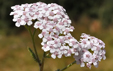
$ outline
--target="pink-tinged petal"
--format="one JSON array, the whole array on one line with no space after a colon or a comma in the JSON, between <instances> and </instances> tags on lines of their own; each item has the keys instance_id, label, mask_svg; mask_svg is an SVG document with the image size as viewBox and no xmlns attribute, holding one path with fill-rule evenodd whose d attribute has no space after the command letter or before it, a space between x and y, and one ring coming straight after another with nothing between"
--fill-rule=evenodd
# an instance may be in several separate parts
<instances>
[{"instance_id":1,"label":"pink-tinged petal","mask_svg":"<svg viewBox=\"0 0 113 71\"><path fill-rule=\"evenodd\" d=\"M57 55L53 54L50 56L54 59L57 57L55 56Z\"/></svg>"},{"instance_id":2,"label":"pink-tinged petal","mask_svg":"<svg viewBox=\"0 0 113 71\"><path fill-rule=\"evenodd\" d=\"M16 27L20 27L20 23L17 22L15 25Z\"/></svg>"}]
</instances>

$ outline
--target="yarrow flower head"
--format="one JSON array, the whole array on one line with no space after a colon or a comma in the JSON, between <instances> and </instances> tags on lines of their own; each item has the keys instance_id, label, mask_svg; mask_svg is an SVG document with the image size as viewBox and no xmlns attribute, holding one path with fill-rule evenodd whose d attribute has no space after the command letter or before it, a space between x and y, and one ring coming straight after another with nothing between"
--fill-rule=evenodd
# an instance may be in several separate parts
<instances>
[{"instance_id":1,"label":"yarrow flower head","mask_svg":"<svg viewBox=\"0 0 113 71\"><path fill-rule=\"evenodd\" d=\"M39 20L39 18L43 16L41 16L42 12L41 15L39 12L41 8L41 7L46 6L46 4L41 2L36 2L38 3L28 4L16 5L11 7L12 10L13 8L13 12L10 13L10 15L14 15L13 21L17 23L15 24L18 28L19 27L22 25L26 25L26 24L30 26L31 25L33 24L33 20Z\"/></svg>"},{"instance_id":2,"label":"yarrow flower head","mask_svg":"<svg viewBox=\"0 0 113 71\"><path fill-rule=\"evenodd\" d=\"M99 39L92 36L88 35L84 33L81 35L82 39L81 37L79 44L80 42L80 46L82 49L79 53L81 54L77 56L75 54L74 57L78 64L81 64L81 67L84 67L86 62L86 66L90 68L91 68L92 63L96 68L98 65L99 61L101 61L102 57L105 61L106 58L105 53L106 53L104 47L105 49L105 45L104 42Z\"/></svg>"},{"instance_id":3,"label":"yarrow flower head","mask_svg":"<svg viewBox=\"0 0 113 71\"><path fill-rule=\"evenodd\" d=\"M97 67L99 62L102 58L105 59L106 59L105 54L106 53L104 47L105 49L105 45L103 41L99 40L99 39L92 36L88 35L84 33L81 36L81 37L80 41L78 41L69 33L72 32L73 32L74 28L75 27L71 26L71 21L68 16L65 9L61 6L54 3L48 4L46 4L42 2L38 2L36 3L28 4L16 5L11 7L12 10L14 11L9 14L14 16L13 21L17 23L14 24L18 27L26 25L31 26L32 24L35 29L40 29L42 32L37 36L40 38L42 38L42 42L41 44L44 51L44 52L48 52L48 50L51 54L51 57L55 59L56 57L61 58L63 56L67 57L73 55L77 63L81 65L81 67L84 67L86 62L86 66L90 68L92 64Z\"/></svg>"}]
</instances>

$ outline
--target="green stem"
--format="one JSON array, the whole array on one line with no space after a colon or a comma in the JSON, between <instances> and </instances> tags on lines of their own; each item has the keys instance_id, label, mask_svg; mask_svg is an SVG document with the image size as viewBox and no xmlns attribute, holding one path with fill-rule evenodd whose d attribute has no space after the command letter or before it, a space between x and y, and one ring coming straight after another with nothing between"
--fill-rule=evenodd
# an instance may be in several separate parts
<instances>
[{"instance_id":1,"label":"green stem","mask_svg":"<svg viewBox=\"0 0 113 71\"><path fill-rule=\"evenodd\" d=\"M34 38L36 32L36 28L35 31L34 30L33 35L30 28L30 27L25 26L25 27L29 32L32 39L33 46L36 57L36 58L38 62L39 66L41 66L41 63L36 49Z\"/></svg>"},{"instance_id":2,"label":"green stem","mask_svg":"<svg viewBox=\"0 0 113 71\"><path fill-rule=\"evenodd\" d=\"M43 71L44 66L44 62L46 53L44 51L42 61L40 69L40 71Z\"/></svg>"},{"instance_id":3,"label":"green stem","mask_svg":"<svg viewBox=\"0 0 113 71\"><path fill-rule=\"evenodd\" d=\"M75 61L73 62L62 69L55 70L58 71L63 71L70 67L71 66L77 62Z\"/></svg>"}]
</instances>

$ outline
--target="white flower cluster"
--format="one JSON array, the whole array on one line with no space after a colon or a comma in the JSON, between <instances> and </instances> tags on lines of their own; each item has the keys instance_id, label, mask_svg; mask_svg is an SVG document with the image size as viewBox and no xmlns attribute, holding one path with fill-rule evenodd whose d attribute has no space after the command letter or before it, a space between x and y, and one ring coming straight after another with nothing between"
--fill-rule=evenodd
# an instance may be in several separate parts
<instances>
[{"instance_id":1,"label":"white flower cluster","mask_svg":"<svg viewBox=\"0 0 113 71\"><path fill-rule=\"evenodd\" d=\"M80 51L78 56L74 55L74 57L77 62L77 64L81 64L81 67L84 67L86 62L86 66L90 68L91 68L92 63L95 67L98 67L98 63L100 63L97 61L101 61L102 57L105 61L106 58L105 53L106 53L104 47L105 49L105 45L103 41L99 40L99 39L89 35L83 33L82 36L81 34L82 40L81 38L79 44L80 42L80 48L82 48L82 50Z\"/></svg>"},{"instance_id":2,"label":"white flower cluster","mask_svg":"<svg viewBox=\"0 0 113 71\"><path fill-rule=\"evenodd\" d=\"M17 22L16 23L15 25L18 27L22 26L20 25L25 25L27 24L29 26L33 24L34 26L34 28L42 30L42 31L38 36L43 40L41 44L42 45L42 49L46 52L50 51L51 55L51 57L55 59L56 57L61 58L63 55L67 57L68 56L72 56L70 55L74 54L74 57L78 64L81 64L81 67L84 67L86 62L87 67L91 68L91 64L94 64L94 66L98 66L98 61L101 61L102 58L105 59L105 49L104 51L105 46L104 42L94 37L84 34L81 35L82 39L79 40L81 41L77 41L70 33L71 32L73 32L74 28L75 27L71 26L71 21L66 13L65 9L61 6L54 3L49 4L41 3L43 2L38 2L36 3L30 4L26 4L18 5L11 7L13 10L14 11L10 13L10 15L14 15L14 17L13 21ZM33 22L34 21L36 22Z\"/></svg>"},{"instance_id":3,"label":"white flower cluster","mask_svg":"<svg viewBox=\"0 0 113 71\"><path fill-rule=\"evenodd\" d=\"M16 5L11 7L12 10L13 8L13 12L10 13L10 15L14 15L13 21L17 23L15 24L18 28L19 27L22 25L26 25L26 24L30 26L31 25L33 24L33 20L37 20L37 21L42 18L43 18L42 15L42 13L40 13L40 9L42 11L43 6L46 6L46 4L41 2L36 2L38 3L28 4Z\"/></svg>"}]
</instances>

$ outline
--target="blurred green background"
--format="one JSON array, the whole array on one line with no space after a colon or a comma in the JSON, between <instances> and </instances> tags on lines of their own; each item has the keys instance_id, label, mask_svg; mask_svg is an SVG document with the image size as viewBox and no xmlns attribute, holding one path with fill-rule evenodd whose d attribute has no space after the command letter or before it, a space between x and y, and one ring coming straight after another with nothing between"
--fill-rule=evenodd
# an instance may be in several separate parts
<instances>
[{"instance_id":1,"label":"blurred green background","mask_svg":"<svg viewBox=\"0 0 113 71\"><path fill-rule=\"evenodd\" d=\"M31 3L37 2L40 1L47 3L56 3L62 6L66 9L67 13L72 21L72 25L75 26L75 29L73 33L72 34L78 41L80 38L81 33L86 33L96 37L103 40L105 42L106 46L106 48L105 48L107 53L106 54L107 59L100 62L98 68L96 68L92 66L91 70L85 67L83 68L76 64L67 69L66 71L113 71L113 0L0 0L0 71L38 71L38 64L36 63L35 62L30 54L27 49L27 47L32 47L31 39L28 33L23 26L19 28L15 27L15 23L12 20L13 16L11 16L9 15L11 11L12 11L10 7L18 4ZM62 59L46 59L45 62L44 71L54 71L59 68L62 68L68 64L74 61L74 59L73 57L69 57L67 58L63 57ZM39 57L43 57L42 56L43 51L42 51L40 43L41 43L41 39L38 38L36 34L36 42L37 48L39 55ZM40 31L38 29L37 35Z\"/></svg>"}]
</instances>

